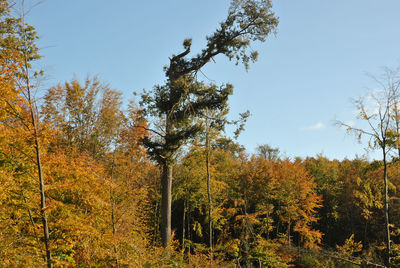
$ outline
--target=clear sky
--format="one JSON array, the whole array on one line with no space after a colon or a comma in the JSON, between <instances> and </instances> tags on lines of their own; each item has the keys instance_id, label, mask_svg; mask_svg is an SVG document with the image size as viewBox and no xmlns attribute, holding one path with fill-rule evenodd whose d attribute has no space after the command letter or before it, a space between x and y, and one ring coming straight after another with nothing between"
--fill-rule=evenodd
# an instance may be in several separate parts
<instances>
[{"instance_id":1,"label":"clear sky","mask_svg":"<svg viewBox=\"0 0 400 268\"><path fill-rule=\"evenodd\" d=\"M374 86L371 80L365 76L366 72L379 75L383 66L395 67L400 65L400 0L336 0L332 1L312 0L275 0L273 9L280 20L277 35L269 38L266 43L253 44L252 48L259 51L259 60L246 72L243 66L236 66L221 56L216 58L216 63L211 63L202 71L208 78L219 84L229 82L236 87L230 102L232 119L239 113L249 109L252 114L239 141L252 153L257 145L266 144L279 148L287 156L314 156L321 153L331 159L353 158L364 154L364 145L358 145L355 139L333 125L335 119L357 124L351 100L365 93L366 89ZM188 37L193 38L193 53L199 51L205 43L205 36L213 32L226 15L229 4L229 0L148 0L144 1L120 0L46 0L30 12L28 22L37 28L40 37L39 45L42 49L43 61L48 78L47 87L69 80L75 75L83 79L87 74L96 75L113 88L123 92L126 100L133 97L132 92L139 92L144 88L149 89L165 80L163 68L168 62L168 57L182 51L181 42Z\"/></svg>"}]
</instances>

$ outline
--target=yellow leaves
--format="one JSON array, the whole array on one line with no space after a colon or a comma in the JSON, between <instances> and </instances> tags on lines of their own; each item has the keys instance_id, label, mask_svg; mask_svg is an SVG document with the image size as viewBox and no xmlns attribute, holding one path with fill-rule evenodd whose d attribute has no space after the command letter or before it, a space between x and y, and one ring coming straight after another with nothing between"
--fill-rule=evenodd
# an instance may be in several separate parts
<instances>
[{"instance_id":1,"label":"yellow leaves","mask_svg":"<svg viewBox=\"0 0 400 268\"><path fill-rule=\"evenodd\" d=\"M240 240L238 239L231 239L226 246L226 250L227 254L231 255L233 257L237 258L239 256L240 248Z\"/></svg>"},{"instance_id":2,"label":"yellow leaves","mask_svg":"<svg viewBox=\"0 0 400 268\"><path fill-rule=\"evenodd\" d=\"M197 236L202 237L203 237L202 231L202 227L200 223L198 221L194 221L193 225L192 223L192 228L194 232L195 232Z\"/></svg>"},{"instance_id":3,"label":"yellow leaves","mask_svg":"<svg viewBox=\"0 0 400 268\"><path fill-rule=\"evenodd\" d=\"M260 224L260 221L256 217L260 215L257 213L253 213L251 214L247 213L244 215L238 215L235 217L235 221L241 226L252 225L256 225Z\"/></svg>"},{"instance_id":4,"label":"yellow leaves","mask_svg":"<svg viewBox=\"0 0 400 268\"><path fill-rule=\"evenodd\" d=\"M375 179L382 177L382 166L378 169L370 172L366 174L366 178L357 177L356 182L357 188L353 192L354 196L357 206L361 209L363 218L370 221L373 217L374 213L384 208L383 182L380 180Z\"/></svg>"},{"instance_id":5,"label":"yellow leaves","mask_svg":"<svg viewBox=\"0 0 400 268\"><path fill-rule=\"evenodd\" d=\"M342 246L337 245L336 247L338 250L340 252L346 255L346 256L350 256L361 251L363 247L361 241L359 242L355 242L354 239L354 234L353 234L348 238L347 238Z\"/></svg>"},{"instance_id":6,"label":"yellow leaves","mask_svg":"<svg viewBox=\"0 0 400 268\"><path fill-rule=\"evenodd\" d=\"M274 240L266 239L259 235L256 235L255 242L255 246L251 249L251 253L252 259L258 260L260 265L263 267L267 267L282 268L290 267L292 266L287 264L291 262L295 259L291 255L284 251L282 246L282 242L278 240Z\"/></svg>"}]
</instances>

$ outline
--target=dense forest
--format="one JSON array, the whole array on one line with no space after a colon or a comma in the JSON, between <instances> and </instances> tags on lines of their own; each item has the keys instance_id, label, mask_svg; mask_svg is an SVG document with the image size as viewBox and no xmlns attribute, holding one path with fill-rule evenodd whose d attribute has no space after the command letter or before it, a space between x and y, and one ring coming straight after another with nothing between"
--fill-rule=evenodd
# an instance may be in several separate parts
<instances>
[{"instance_id":1,"label":"dense forest","mask_svg":"<svg viewBox=\"0 0 400 268\"><path fill-rule=\"evenodd\" d=\"M228 120L228 100L234 89L233 85L208 83L198 79L197 73L217 55L224 55L237 64L247 67L258 58L250 46L252 42L263 42L278 28L278 20L268 0L233 0L226 18L207 39L206 48L191 57L191 39L184 40L182 52L171 56L165 70L166 82L140 94L140 101L123 102L122 93L95 77L88 76L83 82L75 78L45 89L39 84L44 73L35 63L41 56L36 44L36 29L25 22L24 14L15 16L13 1L1 0L0 13L0 267L321 267L400 267L400 204L397 189L400 185L399 109L399 71L386 69L381 92L373 92L376 109L370 110L366 98L361 98L355 102L361 120L368 124L362 130L338 121L339 126L360 138L367 137L370 142L366 146L382 151L382 160L372 161L362 157L351 160L331 160L323 156L290 159L281 154L279 148L265 144L259 146L254 154L250 154L235 138L244 130L248 112L239 115L238 120ZM236 130L230 135L227 126Z\"/></svg>"}]
</instances>

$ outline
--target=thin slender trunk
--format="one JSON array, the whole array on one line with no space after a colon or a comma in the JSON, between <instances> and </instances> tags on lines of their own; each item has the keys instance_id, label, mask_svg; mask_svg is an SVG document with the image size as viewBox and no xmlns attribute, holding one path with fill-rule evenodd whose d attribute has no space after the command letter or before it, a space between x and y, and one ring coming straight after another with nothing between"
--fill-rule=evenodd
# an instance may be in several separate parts
<instances>
[{"instance_id":1,"label":"thin slender trunk","mask_svg":"<svg viewBox=\"0 0 400 268\"><path fill-rule=\"evenodd\" d=\"M47 266L52 267L51 255L49 247L49 231L47 217L46 208L47 210L46 204L45 189L42 169L41 154L38 137L37 123L36 118L34 114L34 109L33 105L31 101L31 95L30 90L29 79L27 79L27 84L28 96L30 107L31 118L34 132L34 144L36 156L36 162L38 174L39 182L39 188L41 199L41 216L43 225L44 241L46 254ZM25 67L27 68L27 62Z\"/></svg>"},{"instance_id":2,"label":"thin slender trunk","mask_svg":"<svg viewBox=\"0 0 400 268\"><path fill-rule=\"evenodd\" d=\"M41 217L43 226L44 240L47 264L49 268L53 267L49 245L49 230L47 218L46 208L46 201L44 181L42 167L41 156L41 152L39 143L38 132L38 124L37 119L35 115L35 107L32 100L31 92L31 88L29 75L29 68L28 63L26 35L24 31L24 67L26 83L26 87L32 125L34 134L34 148L36 156L36 164L38 173L39 185L39 189L41 198L41 202L40 206L41 210Z\"/></svg>"},{"instance_id":3,"label":"thin slender trunk","mask_svg":"<svg viewBox=\"0 0 400 268\"><path fill-rule=\"evenodd\" d=\"M35 222L34 221L31 210L28 205L24 192L21 189L21 194L23 198L24 202L27 207L27 209L30 221L32 225L34 233L35 238L38 243L39 241L39 240L36 230Z\"/></svg>"},{"instance_id":4,"label":"thin slender trunk","mask_svg":"<svg viewBox=\"0 0 400 268\"><path fill-rule=\"evenodd\" d=\"M389 218L389 213L388 194L388 186L387 169L386 150L385 146L382 147L383 152L384 172L384 183L385 187L384 192L385 197L384 202L385 209L384 214L385 212L386 241L386 264L389 268L390 266L390 237Z\"/></svg>"},{"instance_id":5,"label":"thin slender trunk","mask_svg":"<svg viewBox=\"0 0 400 268\"><path fill-rule=\"evenodd\" d=\"M49 268L53 267L51 258L51 254L49 246L49 230L46 209L47 209L46 205L46 201L44 185L44 181L43 177L41 160L40 155L40 149L37 134L37 128L36 123L32 123L34 124L35 147L37 164L39 180L39 187L41 198L41 215L43 226L44 239L45 249L46 253L47 265ZM34 119L33 110L32 112L32 116Z\"/></svg>"},{"instance_id":6,"label":"thin slender trunk","mask_svg":"<svg viewBox=\"0 0 400 268\"><path fill-rule=\"evenodd\" d=\"M111 211L112 231L113 237L115 240L116 233L115 211L115 201L113 193L114 174L115 160L115 152L114 150L112 163L111 170L111 180L110 191ZM115 242L114 240L114 244L113 248L115 255L115 264L117 268L119 267L118 252L116 244L115 246Z\"/></svg>"},{"instance_id":7,"label":"thin slender trunk","mask_svg":"<svg viewBox=\"0 0 400 268\"><path fill-rule=\"evenodd\" d=\"M211 177L210 170L210 160L209 141L209 134L207 130L206 135L206 161L207 181L207 187L208 203L208 207L209 227L209 242L210 250L212 253L213 247L213 236L212 217L211 219L212 211L212 203L211 190L210 181Z\"/></svg>"},{"instance_id":8,"label":"thin slender trunk","mask_svg":"<svg viewBox=\"0 0 400 268\"><path fill-rule=\"evenodd\" d=\"M278 219L276 230L276 237L278 237L280 225L281 221Z\"/></svg>"},{"instance_id":9,"label":"thin slender trunk","mask_svg":"<svg viewBox=\"0 0 400 268\"><path fill-rule=\"evenodd\" d=\"M269 240L269 227L270 229L269 224L270 220L269 219L269 213L267 213L267 240Z\"/></svg>"},{"instance_id":10,"label":"thin slender trunk","mask_svg":"<svg viewBox=\"0 0 400 268\"><path fill-rule=\"evenodd\" d=\"M244 202L243 213L245 217L244 220L244 225L242 229L241 239L243 244L243 256L244 266L247 267L251 267L251 263L249 257L249 253L250 247L249 243L250 229L251 228L247 212L247 192L245 189L244 196Z\"/></svg>"},{"instance_id":11,"label":"thin slender trunk","mask_svg":"<svg viewBox=\"0 0 400 268\"><path fill-rule=\"evenodd\" d=\"M186 209L186 200L184 200L183 203L183 209L182 226L182 249L186 248L185 247L185 225Z\"/></svg>"},{"instance_id":12,"label":"thin slender trunk","mask_svg":"<svg viewBox=\"0 0 400 268\"><path fill-rule=\"evenodd\" d=\"M23 191L24 190L21 190L21 194L23 198L24 202L27 207L28 214L30 219L30 221L32 225L33 230L36 242L37 242L39 246L39 242L40 244L39 238L36 231L36 227L32 214L31 210L28 205L27 200ZM46 261L46 256L43 256L43 260Z\"/></svg>"},{"instance_id":13,"label":"thin slender trunk","mask_svg":"<svg viewBox=\"0 0 400 268\"><path fill-rule=\"evenodd\" d=\"M161 228L162 242L164 247L169 246L171 241L171 216L172 194L172 179L173 181L172 165L166 161L163 164L163 171L161 184L162 188L161 216L162 216L161 224Z\"/></svg>"},{"instance_id":14,"label":"thin slender trunk","mask_svg":"<svg viewBox=\"0 0 400 268\"><path fill-rule=\"evenodd\" d=\"M190 223L191 217L190 210L188 210L187 213L187 226L188 238L190 242L192 241L191 232ZM188 243L188 254L192 253L191 252L191 243ZM190 266L190 257L189 259L189 268Z\"/></svg>"},{"instance_id":15,"label":"thin slender trunk","mask_svg":"<svg viewBox=\"0 0 400 268\"><path fill-rule=\"evenodd\" d=\"M366 220L364 231L364 240L367 245L369 242L368 235L367 237L368 225L368 220Z\"/></svg>"},{"instance_id":16,"label":"thin slender trunk","mask_svg":"<svg viewBox=\"0 0 400 268\"><path fill-rule=\"evenodd\" d=\"M159 222L160 224L159 215L159 202L157 199L156 201L154 215L154 242L157 241L159 229Z\"/></svg>"},{"instance_id":17,"label":"thin slender trunk","mask_svg":"<svg viewBox=\"0 0 400 268\"><path fill-rule=\"evenodd\" d=\"M400 136L399 138L400 132L400 119L399 108L397 102L395 102L394 109L394 114L396 130L397 139L396 140L396 145L398 153L398 157L400 160Z\"/></svg>"}]
</instances>

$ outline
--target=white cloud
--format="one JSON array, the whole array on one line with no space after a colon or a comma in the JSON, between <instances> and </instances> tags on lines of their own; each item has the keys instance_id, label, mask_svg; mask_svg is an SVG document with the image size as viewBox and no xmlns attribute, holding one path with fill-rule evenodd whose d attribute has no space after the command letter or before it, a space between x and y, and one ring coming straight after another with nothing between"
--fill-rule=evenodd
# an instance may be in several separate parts
<instances>
[{"instance_id":1,"label":"white cloud","mask_svg":"<svg viewBox=\"0 0 400 268\"><path fill-rule=\"evenodd\" d=\"M326 127L325 124L324 124L321 122L317 122L316 124L309 126L307 126L300 129L303 130L320 130L325 128Z\"/></svg>"}]
</instances>

